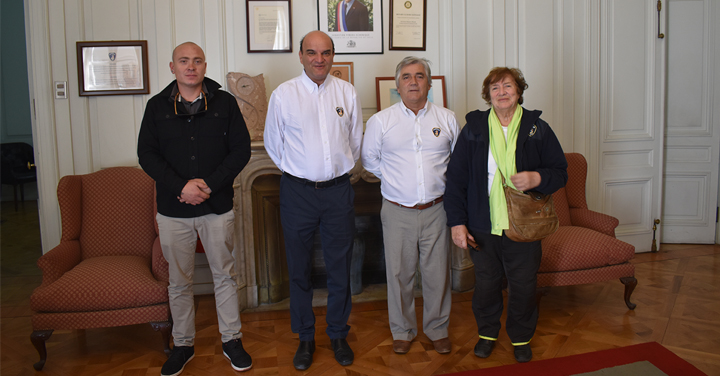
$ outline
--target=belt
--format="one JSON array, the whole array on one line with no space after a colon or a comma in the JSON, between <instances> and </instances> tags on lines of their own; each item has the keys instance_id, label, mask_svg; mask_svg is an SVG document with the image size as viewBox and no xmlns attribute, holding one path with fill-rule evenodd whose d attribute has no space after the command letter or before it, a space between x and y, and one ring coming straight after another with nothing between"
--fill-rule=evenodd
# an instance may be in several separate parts
<instances>
[{"instance_id":1,"label":"belt","mask_svg":"<svg viewBox=\"0 0 720 376\"><path fill-rule=\"evenodd\" d=\"M285 172L282 174L291 180L299 183L313 186L317 189L321 189L326 188L337 185L346 181L349 180L349 174L347 173L343 175L333 179L325 181L313 181L295 176Z\"/></svg>"},{"instance_id":2,"label":"belt","mask_svg":"<svg viewBox=\"0 0 720 376\"><path fill-rule=\"evenodd\" d=\"M396 205L403 208L422 210L429 208L443 201L443 196L441 196L430 202L423 204L418 204L411 207L409 206L402 205L398 203L388 200L387 201L392 204Z\"/></svg>"}]
</instances>

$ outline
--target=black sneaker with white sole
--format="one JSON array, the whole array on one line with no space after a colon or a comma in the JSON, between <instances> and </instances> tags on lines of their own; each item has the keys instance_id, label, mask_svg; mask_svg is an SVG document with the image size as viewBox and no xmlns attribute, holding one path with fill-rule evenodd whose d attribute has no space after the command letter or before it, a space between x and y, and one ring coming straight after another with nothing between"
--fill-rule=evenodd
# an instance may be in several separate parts
<instances>
[{"instance_id":1,"label":"black sneaker with white sole","mask_svg":"<svg viewBox=\"0 0 720 376\"><path fill-rule=\"evenodd\" d=\"M190 360L194 358L194 346L174 346L174 347L168 359L164 364L161 370L161 376L176 376L182 373L185 366Z\"/></svg>"},{"instance_id":2,"label":"black sneaker with white sole","mask_svg":"<svg viewBox=\"0 0 720 376\"><path fill-rule=\"evenodd\" d=\"M230 360L232 368L237 371L244 371L249 370L252 366L252 361L251 357L244 349L240 338L232 340L222 344L223 354Z\"/></svg>"}]
</instances>

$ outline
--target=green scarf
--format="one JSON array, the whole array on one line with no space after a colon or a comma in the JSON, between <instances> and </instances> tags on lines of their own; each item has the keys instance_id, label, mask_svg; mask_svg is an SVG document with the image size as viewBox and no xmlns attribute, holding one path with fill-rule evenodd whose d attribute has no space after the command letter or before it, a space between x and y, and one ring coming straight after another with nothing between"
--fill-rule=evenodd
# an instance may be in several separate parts
<instances>
[{"instance_id":1,"label":"green scarf","mask_svg":"<svg viewBox=\"0 0 720 376\"><path fill-rule=\"evenodd\" d=\"M495 173L489 196L492 229L491 234L501 236L503 230L509 228L509 223L505 196L502 185L502 179L499 172L501 171L505 177L505 181L507 185L514 189L510 177L516 174L516 160L515 156L517 141L522 113L522 107L518 105L514 115L508 127L507 141L498 117L492 108L488 120L489 126L490 146L493 158L494 158L498 167Z\"/></svg>"}]
</instances>

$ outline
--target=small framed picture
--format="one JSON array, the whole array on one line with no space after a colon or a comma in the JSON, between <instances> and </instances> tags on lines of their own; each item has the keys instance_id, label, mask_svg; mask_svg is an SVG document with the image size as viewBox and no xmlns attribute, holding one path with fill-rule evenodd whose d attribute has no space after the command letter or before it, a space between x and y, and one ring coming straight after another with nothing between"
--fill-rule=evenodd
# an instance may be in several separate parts
<instances>
[{"instance_id":1,"label":"small framed picture","mask_svg":"<svg viewBox=\"0 0 720 376\"><path fill-rule=\"evenodd\" d=\"M76 42L77 63L79 90L79 96L123 95L140 94L149 94L148 57L147 41L143 40L133 41L108 41Z\"/></svg>"},{"instance_id":2,"label":"small framed picture","mask_svg":"<svg viewBox=\"0 0 720 376\"><path fill-rule=\"evenodd\" d=\"M383 54L383 41L382 0L317 0L318 12L318 29L325 32L334 40L335 54Z\"/></svg>"},{"instance_id":3,"label":"small framed picture","mask_svg":"<svg viewBox=\"0 0 720 376\"><path fill-rule=\"evenodd\" d=\"M397 89L394 77L376 77L377 111L380 111L400 101L401 99ZM445 107L447 107L447 100L445 82L445 76L432 76L432 85L428 93L428 100L438 105Z\"/></svg>"},{"instance_id":4,"label":"small framed picture","mask_svg":"<svg viewBox=\"0 0 720 376\"><path fill-rule=\"evenodd\" d=\"M346 81L354 85L354 75L353 62L334 62L330 71L330 74L336 77Z\"/></svg>"},{"instance_id":5,"label":"small framed picture","mask_svg":"<svg viewBox=\"0 0 720 376\"><path fill-rule=\"evenodd\" d=\"M292 52L292 31L291 8L290 0L247 0L246 5L247 53L276 52Z\"/></svg>"},{"instance_id":6,"label":"small framed picture","mask_svg":"<svg viewBox=\"0 0 720 376\"><path fill-rule=\"evenodd\" d=\"M426 21L427 17L426 13L427 7L426 0L390 0L390 17L389 24L390 28L389 45L389 50L415 50L426 51Z\"/></svg>"}]
</instances>

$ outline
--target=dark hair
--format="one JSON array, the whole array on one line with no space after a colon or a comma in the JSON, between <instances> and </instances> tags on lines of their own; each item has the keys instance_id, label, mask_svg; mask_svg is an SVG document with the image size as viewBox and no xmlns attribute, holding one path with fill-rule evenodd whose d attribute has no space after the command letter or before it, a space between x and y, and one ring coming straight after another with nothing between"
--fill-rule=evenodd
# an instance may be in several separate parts
<instances>
[{"instance_id":1,"label":"dark hair","mask_svg":"<svg viewBox=\"0 0 720 376\"><path fill-rule=\"evenodd\" d=\"M303 51L302 46L303 48L303 43L306 36L312 32L309 32L301 38L300 43L300 52L302 53ZM323 32L331 41L332 47L332 51L334 55L335 52L335 48L333 39L330 36Z\"/></svg>"},{"instance_id":2,"label":"dark hair","mask_svg":"<svg viewBox=\"0 0 720 376\"><path fill-rule=\"evenodd\" d=\"M523 93L528 87L528 86L521 71L517 68L499 67L494 67L483 81L482 93L482 97L488 105L491 105L490 86L500 81L509 75L513 79L519 96L518 104L523 104Z\"/></svg>"}]
</instances>

